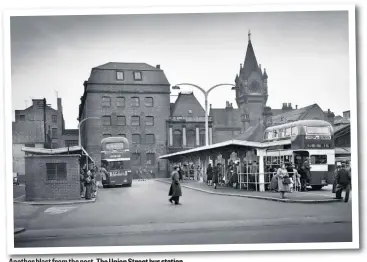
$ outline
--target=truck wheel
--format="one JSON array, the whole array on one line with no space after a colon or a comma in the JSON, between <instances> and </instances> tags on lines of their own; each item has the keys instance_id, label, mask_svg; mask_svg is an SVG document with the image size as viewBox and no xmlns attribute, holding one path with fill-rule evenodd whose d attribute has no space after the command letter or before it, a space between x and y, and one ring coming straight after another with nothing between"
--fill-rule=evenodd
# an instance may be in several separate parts
<instances>
[{"instance_id":1,"label":"truck wheel","mask_svg":"<svg viewBox=\"0 0 367 262\"><path fill-rule=\"evenodd\" d=\"M311 189L316 190L321 190L323 186L321 185L316 185L311 187L313 188Z\"/></svg>"}]
</instances>

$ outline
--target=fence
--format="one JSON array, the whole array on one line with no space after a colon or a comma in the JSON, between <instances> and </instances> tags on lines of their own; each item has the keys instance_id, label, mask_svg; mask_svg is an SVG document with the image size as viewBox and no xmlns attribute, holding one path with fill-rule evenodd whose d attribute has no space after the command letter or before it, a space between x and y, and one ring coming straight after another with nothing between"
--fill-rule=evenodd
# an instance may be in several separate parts
<instances>
[{"instance_id":1,"label":"fence","mask_svg":"<svg viewBox=\"0 0 367 262\"><path fill-rule=\"evenodd\" d=\"M271 190L270 188L271 182L273 178L276 174L276 172L265 172L264 175L264 183L259 183L259 173L239 173L238 176L239 189L241 190L241 189L253 191L260 191L260 184L264 184L265 190ZM292 190L295 191L300 191L300 180L293 176L292 181L293 179L293 183L291 186ZM288 172L289 175L293 175L295 173L291 172Z\"/></svg>"}]
</instances>

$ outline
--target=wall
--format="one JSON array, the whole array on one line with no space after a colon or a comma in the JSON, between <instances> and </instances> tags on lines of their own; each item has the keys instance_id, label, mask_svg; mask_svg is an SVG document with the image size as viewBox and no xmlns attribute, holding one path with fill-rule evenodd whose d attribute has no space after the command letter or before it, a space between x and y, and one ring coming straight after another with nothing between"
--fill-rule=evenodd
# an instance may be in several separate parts
<instances>
[{"instance_id":1,"label":"wall","mask_svg":"<svg viewBox=\"0 0 367 262\"><path fill-rule=\"evenodd\" d=\"M12 145L13 165L13 172L18 173L18 176L24 176L25 174L25 161L24 156L25 158L25 151L24 153L21 149L26 146L24 145L26 144L14 144ZM35 148L43 148L43 144L35 144Z\"/></svg>"},{"instance_id":2,"label":"wall","mask_svg":"<svg viewBox=\"0 0 367 262\"><path fill-rule=\"evenodd\" d=\"M26 180L26 201L52 200L73 200L80 199L80 194L79 155L54 155L50 156L25 156ZM67 180L63 181L47 181L46 163L67 163Z\"/></svg>"},{"instance_id":3,"label":"wall","mask_svg":"<svg viewBox=\"0 0 367 262\"><path fill-rule=\"evenodd\" d=\"M120 134L125 134L131 145L131 152L136 152L140 153L141 165L132 166L132 172L134 173L140 168L145 168L148 173L152 172L157 176L164 176L166 172L166 166L165 161L158 160L158 157L166 153L166 121L169 117L170 108L169 93L169 87L161 86L118 86L98 85L90 84L88 88L83 117L96 117L111 116L111 126L103 126L103 120L90 119L83 122L82 131L82 139L84 147L99 166L100 160L100 143L104 134L109 134L116 137ZM146 165L146 152L155 153L156 160L154 165ZM145 134L155 134L155 143L149 145L144 143ZM140 126L130 126L131 118L134 114L140 116ZM102 107L102 96L107 96L111 98L111 107ZM141 134L141 144L132 145L132 134ZM125 116L126 120L126 126L117 126L117 115ZM131 97L140 97L140 107L131 107ZM144 100L145 97L153 97L154 107L145 107ZM145 126L145 116L154 116L154 126ZM117 97L125 96L125 107L117 107Z\"/></svg>"}]
</instances>

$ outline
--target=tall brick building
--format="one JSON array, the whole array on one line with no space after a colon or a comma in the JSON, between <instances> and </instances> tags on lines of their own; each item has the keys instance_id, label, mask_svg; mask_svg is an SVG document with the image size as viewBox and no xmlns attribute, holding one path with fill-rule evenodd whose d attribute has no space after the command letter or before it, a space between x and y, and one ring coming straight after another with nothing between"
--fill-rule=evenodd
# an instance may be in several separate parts
<instances>
[{"instance_id":1,"label":"tall brick building","mask_svg":"<svg viewBox=\"0 0 367 262\"><path fill-rule=\"evenodd\" d=\"M134 174L140 168L159 176L166 175L166 161L157 158L166 153L166 144L167 138L166 125L170 112L170 85L163 71L158 64L155 68L145 63L117 63L111 62L91 69L90 78L84 84L84 91L79 108L79 121L91 117L99 117L100 119L89 119L84 121L81 126L81 141L83 146L96 162L100 163L100 144L103 137L116 136L123 136L129 139L131 145L132 159L132 170Z\"/></svg>"}]
</instances>

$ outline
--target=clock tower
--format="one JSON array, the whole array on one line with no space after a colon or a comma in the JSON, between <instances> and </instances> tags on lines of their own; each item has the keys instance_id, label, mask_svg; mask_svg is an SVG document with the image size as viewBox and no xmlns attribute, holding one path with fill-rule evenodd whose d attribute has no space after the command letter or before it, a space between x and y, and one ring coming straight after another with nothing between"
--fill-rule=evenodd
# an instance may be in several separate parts
<instances>
[{"instance_id":1,"label":"clock tower","mask_svg":"<svg viewBox=\"0 0 367 262\"><path fill-rule=\"evenodd\" d=\"M266 69L262 70L261 65L258 65L257 61L251 41L251 35L249 31L248 38L248 43L245 60L243 66L240 64L240 72L236 76L235 82L236 86L236 99L237 105L241 113L241 120L243 124L243 131L250 127L258 124L264 122L264 110L268 97L267 77Z\"/></svg>"}]
</instances>

